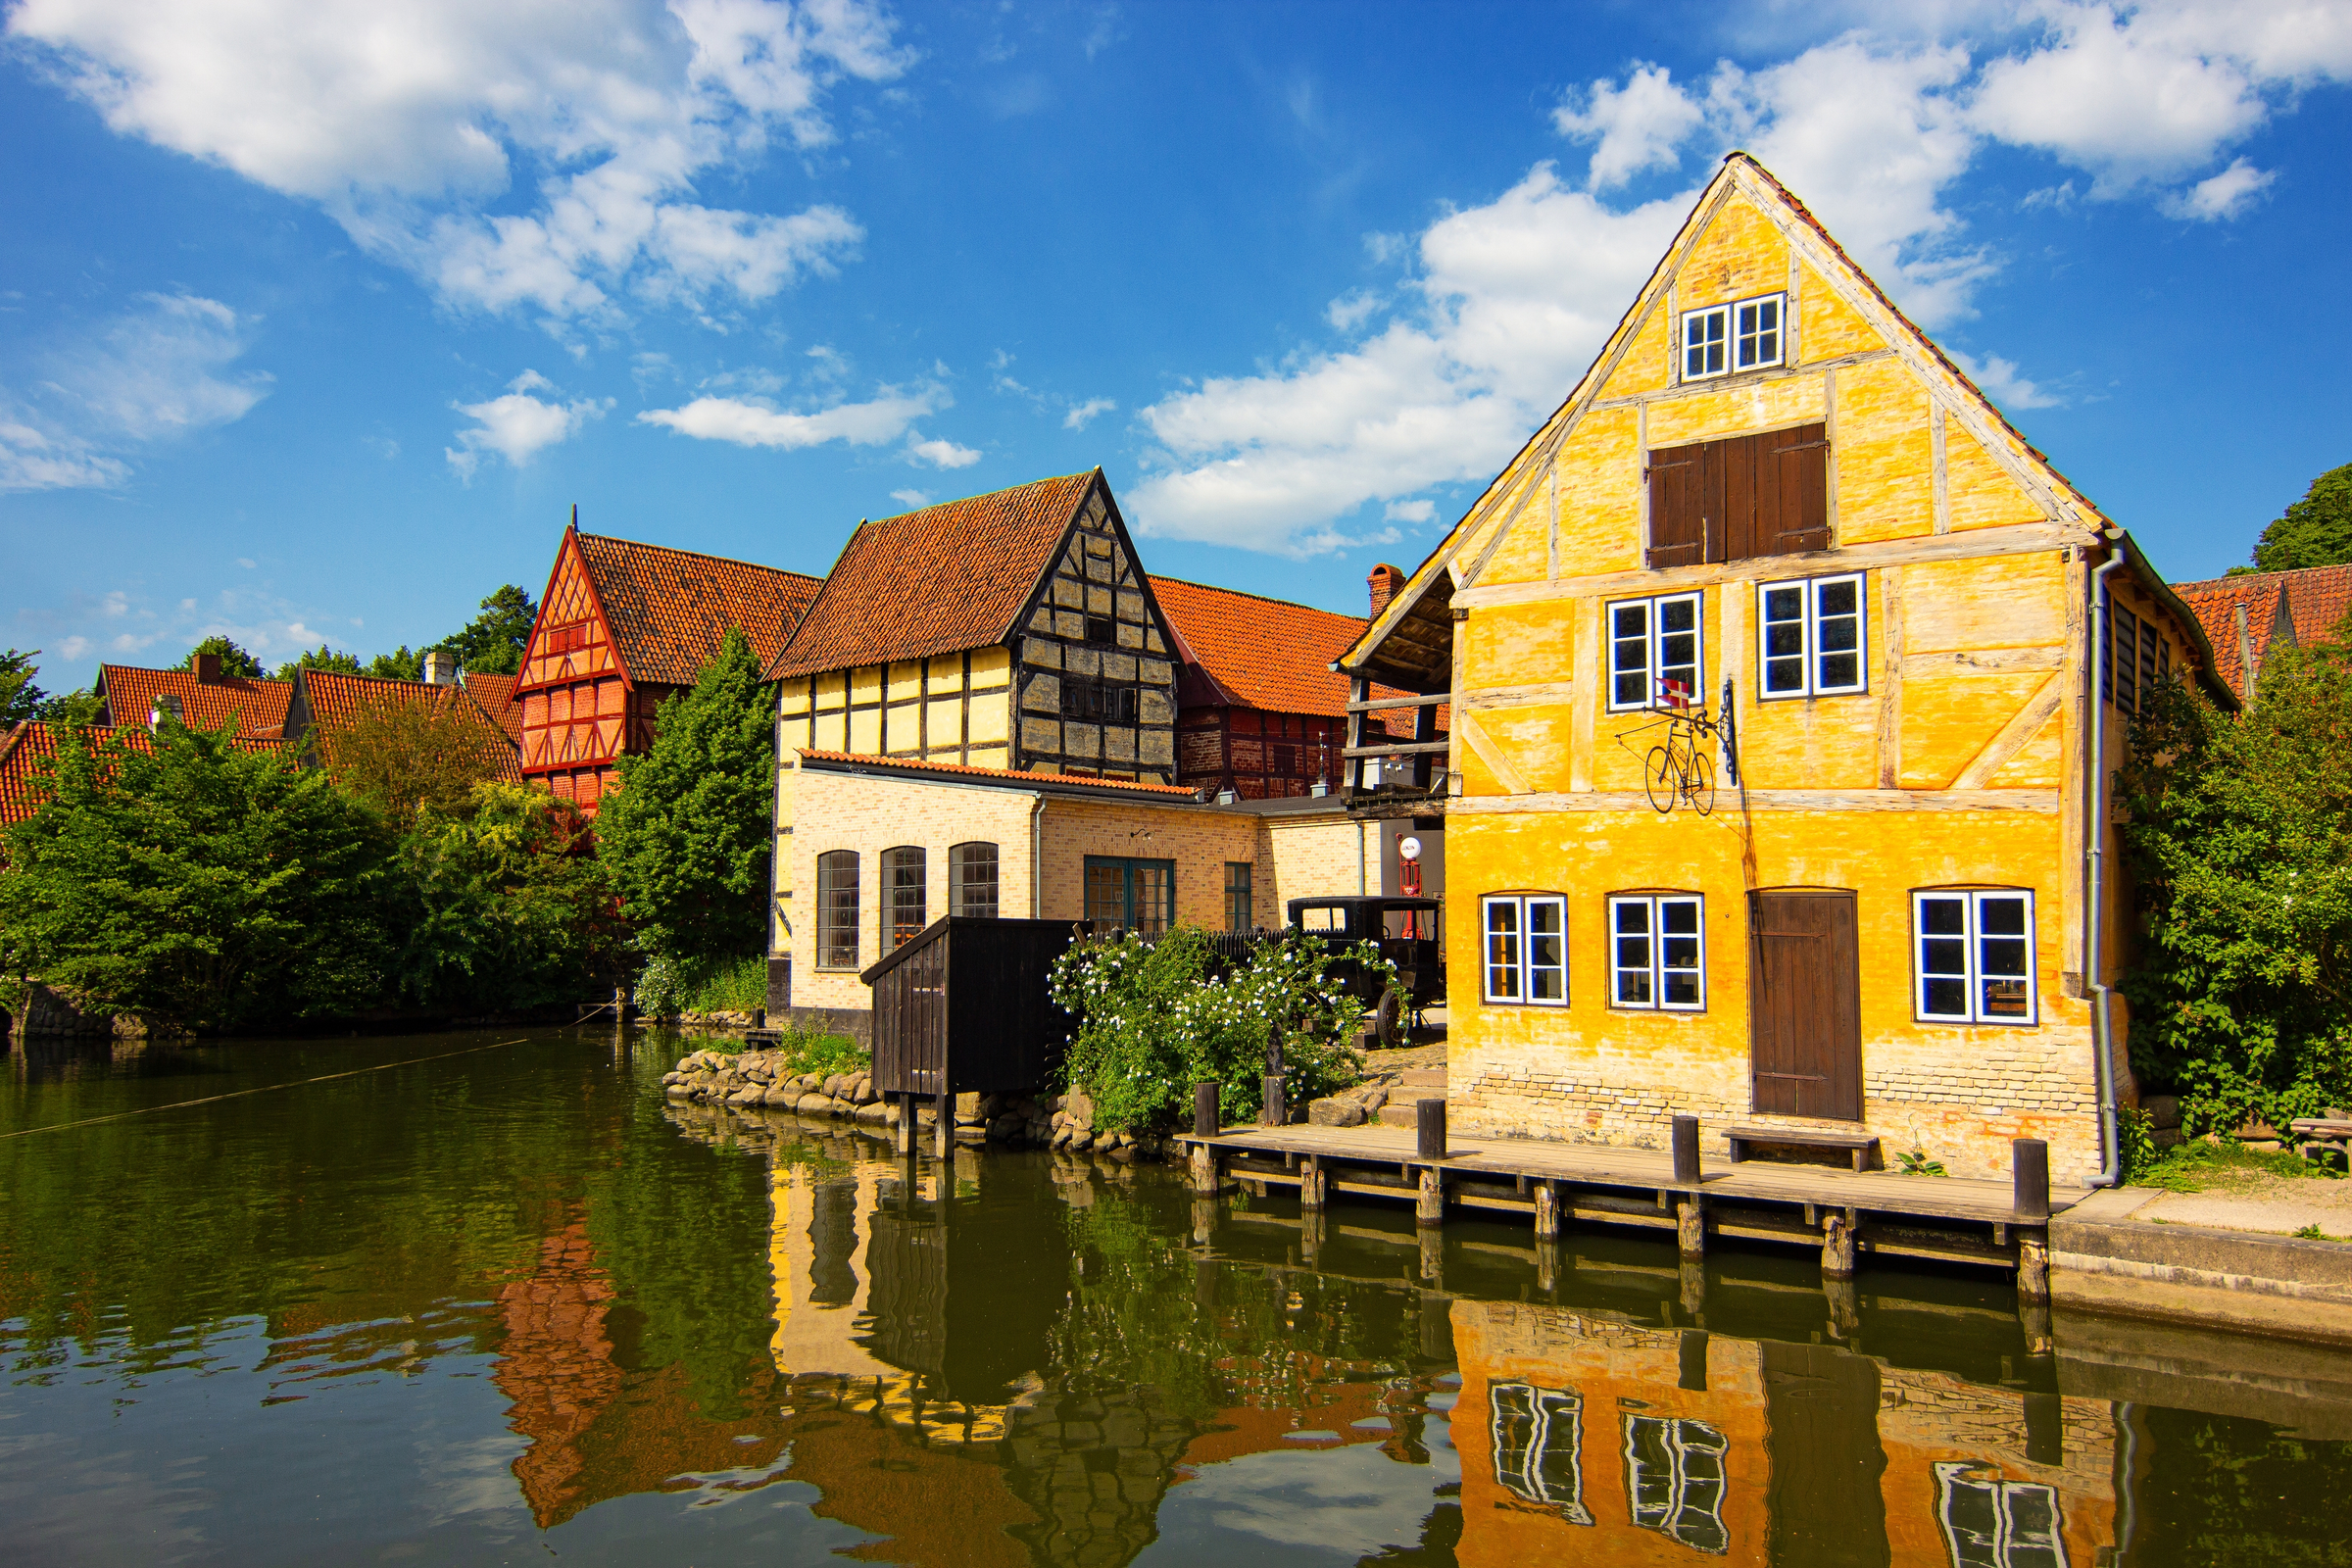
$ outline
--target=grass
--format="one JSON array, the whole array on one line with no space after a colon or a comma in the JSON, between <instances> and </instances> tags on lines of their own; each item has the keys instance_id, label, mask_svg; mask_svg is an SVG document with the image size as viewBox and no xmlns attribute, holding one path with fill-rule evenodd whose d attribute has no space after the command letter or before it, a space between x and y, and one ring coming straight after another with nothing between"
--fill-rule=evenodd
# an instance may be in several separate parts
<instances>
[{"instance_id":1,"label":"grass","mask_svg":"<svg viewBox=\"0 0 2352 1568\"><path fill-rule=\"evenodd\" d=\"M2181 1193L2237 1189L2258 1185L2263 1176L2296 1179L2342 1180L2340 1173L2309 1161L2293 1152L2261 1152L2231 1142L2214 1143L2188 1141L2162 1152L2154 1160L2135 1166L2128 1180L2130 1185Z\"/></svg>"},{"instance_id":2,"label":"grass","mask_svg":"<svg viewBox=\"0 0 2352 1568\"><path fill-rule=\"evenodd\" d=\"M813 1071L829 1076L841 1072L868 1070L872 1055L850 1036L787 1028L777 1046L765 1048L779 1054L782 1066L793 1075ZM741 1054L747 1048L747 1041L740 1035L724 1036L700 1043L697 1049L724 1055Z\"/></svg>"},{"instance_id":3,"label":"grass","mask_svg":"<svg viewBox=\"0 0 2352 1568\"><path fill-rule=\"evenodd\" d=\"M766 959L760 956L752 956L719 964L698 982L686 988L682 1010L691 1012L749 1011L764 1007L766 1000Z\"/></svg>"}]
</instances>

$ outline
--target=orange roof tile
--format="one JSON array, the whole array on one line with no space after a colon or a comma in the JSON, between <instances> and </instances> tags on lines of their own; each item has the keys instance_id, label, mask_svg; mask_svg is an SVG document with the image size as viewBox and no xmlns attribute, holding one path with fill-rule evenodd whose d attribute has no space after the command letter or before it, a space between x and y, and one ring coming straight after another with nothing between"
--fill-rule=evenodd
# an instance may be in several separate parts
<instances>
[{"instance_id":1,"label":"orange roof tile","mask_svg":"<svg viewBox=\"0 0 2352 1568\"><path fill-rule=\"evenodd\" d=\"M1004 641L1047 569L1100 470L1089 470L943 504L861 525L850 538L800 629L767 673L776 678L963 651Z\"/></svg>"},{"instance_id":2,"label":"orange roof tile","mask_svg":"<svg viewBox=\"0 0 2352 1568\"><path fill-rule=\"evenodd\" d=\"M461 678L466 692L489 717L500 726L519 748L521 742L522 706L514 694L520 678L516 675L466 671Z\"/></svg>"},{"instance_id":3,"label":"orange roof tile","mask_svg":"<svg viewBox=\"0 0 2352 1568\"><path fill-rule=\"evenodd\" d=\"M47 781L39 772L39 763L57 757L59 735L69 727L38 720L26 720L0 738L0 827L32 816L47 798ZM144 725L91 725L86 729L101 746L120 737L135 751L152 751L153 735ZM239 736L234 743L242 749L258 752L283 748L284 742L277 737Z\"/></svg>"},{"instance_id":4,"label":"orange roof tile","mask_svg":"<svg viewBox=\"0 0 2352 1568\"><path fill-rule=\"evenodd\" d=\"M193 672L102 664L95 689L103 698L106 716L117 725L145 726L158 693L176 693L182 701L182 720L192 727L211 730L234 719L241 737L281 738L293 690L291 682L224 676L215 682L200 682Z\"/></svg>"},{"instance_id":5,"label":"orange roof tile","mask_svg":"<svg viewBox=\"0 0 2352 1568\"><path fill-rule=\"evenodd\" d=\"M1365 630L1366 620L1244 592L1152 575L1152 592L1182 645L1180 653L1241 706L1291 714L1345 717L1350 677L1328 667ZM1411 710L1374 716L1374 722L1407 739L1415 723ZM1373 695L1385 698L1410 695L1375 684ZM1447 710L1440 707L1439 729L1446 730Z\"/></svg>"},{"instance_id":6,"label":"orange roof tile","mask_svg":"<svg viewBox=\"0 0 2352 1568\"><path fill-rule=\"evenodd\" d=\"M364 710L401 704L427 704L446 709L451 705L498 739L499 779L520 785L519 743L459 688L415 681L375 678L318 669L305 669L298 674L299 699L293 710L303 727L332 731L347 725Z\"/></svg>"},{"instance_id":7,"label":"orange roof tile","mask_svg":"<svg viewBox=\"0 0 2352 1568\"><path fill-rule=\"evenodd\" d=\"M1200 798L1196 787L1163 785L1073 774L1052 774L987 768L903 758L884 757L794 748L802 759L830 762L858 764L913 773L936 773L951 776L998 779L1031 786L1081 787L1194 801Z\"/></svg>"},{"instance_id":8,"label":"orange roof tile","mask_svg":"<svg viewBox=\"0 0 2352 1568\"><path fill-rule=\"evenodd\" d=\"M763 665L776 657L818 595L822 580L798 573L707 555L602 536L579 534L577 539L629 678L640 683L691 685L731 627L743 629Z\"/></svg>"},{"instance_id":9,"label":"orange roof tile","mask_svg":"<svg viewBox=\"0 0 2352 1568\"><path fill-rule=\"evenodd\" d=\"M2271 647L2281 633L2292 646L2334 639L2347 614L2352 612L2352 565L2331 565L2272 573L2248 573L2172 585L2175 593L2196 612L2213 647L2217 671L2241 698L2249 696L2237 626L2237 611L2244 611L2246 641L2257 675L2267 662Z\"/></svg>"}]
</instances>

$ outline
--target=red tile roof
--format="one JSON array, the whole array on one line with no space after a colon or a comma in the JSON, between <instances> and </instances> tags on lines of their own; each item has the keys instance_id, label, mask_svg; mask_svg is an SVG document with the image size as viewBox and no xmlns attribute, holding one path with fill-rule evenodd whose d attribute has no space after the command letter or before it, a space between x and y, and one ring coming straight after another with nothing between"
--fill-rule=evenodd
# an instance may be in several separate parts
<instances>
[{"instance_id":1,"label":"red tile roof","mask_svg":"<svg viewBox=\"0 0 2352 1568\"><path fill-rule=\"evenodd\" d=\"M94 688L104 700L106 716L116 725L143 727L148 722L158 693L176 693L182 700L182 720L193 728L213 730L234 718L240 736L266 738L282 737L293 689L291 682L224 676L215 682L200 682L194 672L103 664Z\"/></svg>"},{"instance_id":2,"label":"red tile roof","mask_svg":"<svg viewBox=\"0 0 2352 1568\"><path fill-rule=\"evenodd\" d=\"M1364 632L1365 619L1238 591L1153 575L1151 580L1154 597L1180 641L1180 654L1229 695L1235 704L1267 711L1316 716L1345 717L1350 678L1328 666ZM1404 738L1411 737L1414 720L1411 710L1374 715L1374 722ZM1375 697L1402 697L1408 694L1376 684ZM1438 727L1446 730L1447 711L1441 706Z\"/></svg>"},{"instance_id":3,"label":"red tile roof","mask_svg":"<svg viewBox=\"0 0 2352 1568\"><path fill-rule=\"evenodd\" d=\"M768 669L772 679L959 652L1006 640L1101 470L1042 480L861 524L849 540L795 638Z\"/></svg>"},{"instance_id":4,"label":"red tile roof","mask_svg":"<svg viewBox=\"0 0 2352 1568\"><path fill-rule=\"evenodd\" d=\"M47 798L47 780L39 774L38 763L56 758L59 735L69 727L28 719L0 737L0 827L32 816ZM152 751L153 735L144 725L92 725L85 731L101 746L120 737L135 751ZM278 737L237 737L235 744L248 751L280 750L285 744Z\"/></svg>"},{"instance_id":5,"label":"red tile roof","mask_svg":"<svg viewBox=\"0 0 2352 1568\"><path fill-rule=\"evenodd\" d=\"M364 710L399 705L428 705L464 715L499 742L494 753L501 781L520 784L519 744L460 688L414 681L374 678L318 669L305 669L298 674L299 700L295 708L306 728L333 731L349 724Z\"/></svg>"},{"instance_id":6,"label":"red tile roof","mask_svg":"<svg viewBox=\"0 0 2352 1568\"><path fill-rule=\"evenodd\" d=\"M936 773L949 776L997 779L1032 786L1080 787L1193 801L1200 799L1196 787L1164 785L1074 774L1051 774L977 767L903 758L882 757L795 748L801 758L828 762L853 763L911 773Z\"/></svg>"},{"instance_id":7,"label":"red tile roof","mask_svg":"<svg viewBox=\"0 0 2352 1568\"><path fill-rule=\"evenodd\" d=\"M521 742L522 707L514 694L519 678L515 675L466 671L463 676L463 684L467 694L493 721L499 725L519 748Z\"/></svg>"},{"instance_id":8,"label":"red tile roof","mask_svg":"<svg viewBox=\"0 0 2352 1568\"><path fill-rule=\"evenodd\" d=\"M798 573L707 555L602 536L576 535L629 678L640 683L691 685L731 627L744 630L762 664L775 658L817 597L822 580Z\"/></svg>"},{"instance_id":9,"label":"red tile roof","mask_svg":"<svg viewBox=\"0 0 2352 1568\"><path fill-rule=\"evenodd\" d=\"M2241 698L2249 696L2237 628L2237 610L2244 609L2246 638L2257 676L2266 663L2274 641L2281 632L2293 646L2335 639L2347 614L2352 612L2352 565L2331 565L2272 573L2249 573L2173 585L2174 592L2196 612L2214 649L2216 670Z\"/></svg>"}]
</instances>

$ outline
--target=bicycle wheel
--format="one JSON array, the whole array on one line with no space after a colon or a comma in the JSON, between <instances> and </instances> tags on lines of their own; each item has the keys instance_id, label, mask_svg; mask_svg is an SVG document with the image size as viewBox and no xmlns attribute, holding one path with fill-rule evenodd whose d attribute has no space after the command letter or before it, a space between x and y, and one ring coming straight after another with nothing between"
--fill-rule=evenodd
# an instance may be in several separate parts
<instances>
[{"instance_id":1,"label":"bicycle wheel","mask_svg":"<svg viewBox=\"0 0 2352 1568\"><path fill-rule=\"evenodd\" d=\"M1687 760L1683 782L1683 795L1701 817L1709 814L1715 800L1715 789L1711 765L1704 753L1694 750Z\"/></svg>"},{"instance_id":2,"label":"bicycle wheel","mask_svg":"<svg viewBox=\"0 0 2352 1568\"><path fill-rule=\"evenodd\" d=\"M1673 810L1682 779L1673 753L1666 744L1652 747L1647 756L1644 782L1648 799L1654 809L1663 815Z\"/></svg>"}]
</instances>

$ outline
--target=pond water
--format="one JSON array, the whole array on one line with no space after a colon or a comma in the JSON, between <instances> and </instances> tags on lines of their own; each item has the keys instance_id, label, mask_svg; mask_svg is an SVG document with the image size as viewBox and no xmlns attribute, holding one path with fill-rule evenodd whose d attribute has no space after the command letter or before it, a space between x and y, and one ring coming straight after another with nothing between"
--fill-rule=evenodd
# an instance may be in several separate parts
<instances>
[{"instance_id":1,"label":"pond water","mask_svg":"<svg viewBox=\"0 0 2352 1568\"><path fill-rule=\"evenodd\" d=\"M2114 1324L2058 1324L2059 1355L2033 1355L2011 1290L1988 1275L1874 1270L1833 1298L1807 1256L1727 1250L1686 1274L1666 1242L1583 1234L1541 1255L1524 1226L1453 1222L1425 1239L1402 1209L1341 1205L1316 1225L1283 1198L1197 1205L1172 1170L971 1152L945 1167L831 1127L665 1103L658 1080L685 1047L659 1036L515 1031L402 1039L224 1043L173 1049L19 1047L0 1094L0 1532L9 1563L688 1563L858 1561L915 1564L1701 1563L2060 1565L2351 1562L2352 1409L2314 1351L2255 1346L2237 1373L2167 1378L2179 1347Z\"/></svg>"}]
</instances>

